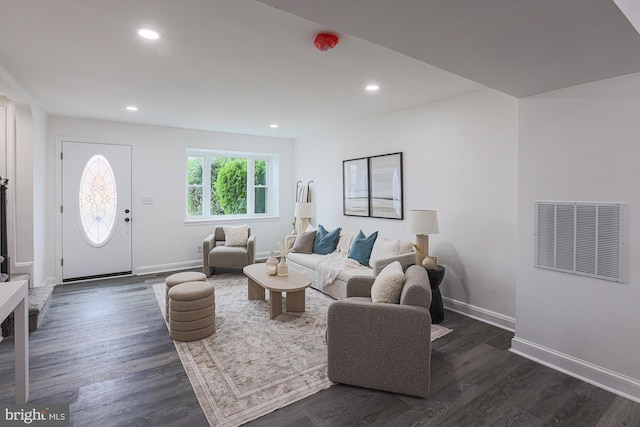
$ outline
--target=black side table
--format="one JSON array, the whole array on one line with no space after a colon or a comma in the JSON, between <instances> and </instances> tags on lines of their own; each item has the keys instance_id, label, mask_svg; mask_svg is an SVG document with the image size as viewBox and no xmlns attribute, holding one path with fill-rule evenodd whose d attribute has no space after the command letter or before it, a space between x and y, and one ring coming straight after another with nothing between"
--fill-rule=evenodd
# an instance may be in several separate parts
<instances>
[{"instance_id":1,"label":"black side table","mask_svg":"<svg viewBox=\"0 0 640 427\"><path fill-rule=\"evenodd\" d=\"M441 293L439 287L444 277L445 269L442 265L438 265L436 270L427 270L430 282L430 286L432 291L432 300L430 308L430 311L432 319L432 323L437 324L441 323L444 319L444 308Z\"/></svg>"}]
</instances>

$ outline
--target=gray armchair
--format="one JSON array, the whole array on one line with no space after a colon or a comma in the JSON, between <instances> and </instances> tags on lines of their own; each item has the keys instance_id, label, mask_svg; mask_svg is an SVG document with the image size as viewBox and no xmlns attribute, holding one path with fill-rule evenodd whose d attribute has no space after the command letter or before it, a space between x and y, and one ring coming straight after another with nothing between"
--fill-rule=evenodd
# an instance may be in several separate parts
<instances>
[{"instance_id":1,"label":"gray armchair","mask_svg":"<svg viewBox=\"0 0 640 427\"><path fill-rule=\"evenodd\" d=\"M425 397L429 394L431 350L431 318L429 310L431 299L431 291L427 272L423 267L414 265L407 268L399 304L371 303L370 292L374 278L354 277L347 284L347 298L333 302L327 310L328 378L334 382L416 396Z\"/></svg>"},{"instance_id":2,"label":"gray armchair","mask_svg":"<svg viewBox=\"0 0 640 427\"><path fill-rule=\"evenodd\" d=\"M225 246L226 240L224 230L222 226L217 226L213 233L206 237L203 242L203 271L208 277L212 275L216 267L243 267L254 263L255 255L255 235L251 234L251 228L248 229L248 238L246 246Z\"/></svg>"}]
</instances>

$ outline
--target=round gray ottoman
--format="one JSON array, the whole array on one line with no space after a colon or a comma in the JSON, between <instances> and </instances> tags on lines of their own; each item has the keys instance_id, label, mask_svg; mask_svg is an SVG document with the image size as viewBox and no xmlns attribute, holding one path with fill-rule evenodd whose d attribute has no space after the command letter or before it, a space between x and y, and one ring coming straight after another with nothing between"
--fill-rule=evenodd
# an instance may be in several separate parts
<instances>
[{"instance_id":1,"label":"round gray ottoman","mask_svg":"<svg viewBox=\"0 0 640 427\"><path fill-rule=\"evenodd\" d=\"M206 282L207 278L205 274L200 272L179 272L181 273L176 273L169 276L165 279L165 299L166 303L165 308L165 318L168 323L169 321L169 301L168 294L170 289L174 286L182 283L199 281Z\"/></svg>"},{"instance_id":2,"label":"round gray ottoman","mask_svg":"<svg viewBox=\"0 0 640 427\"><path fill-rule=\"evenodd\" d=\"M170 335L174 340L181 341L193 341L202 339L212 334L215 330L215 296L214 287L211 283L197 281L178 284L171 287L168 293L169 309L169 327Z\"/></svg>"}]
</instances>

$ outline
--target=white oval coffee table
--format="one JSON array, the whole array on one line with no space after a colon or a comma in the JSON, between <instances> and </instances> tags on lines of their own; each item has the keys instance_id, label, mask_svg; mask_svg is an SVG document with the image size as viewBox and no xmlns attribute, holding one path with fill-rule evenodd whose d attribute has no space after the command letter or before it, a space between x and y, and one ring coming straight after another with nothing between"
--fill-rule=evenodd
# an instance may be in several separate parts
<instances>
[{"instance_id":1,"label":"white oval coffee table","mask_svg":"<svg viewBox=\"0 0 640 427\"><path fill-rule=\"evenodd\" d=\"M282 293L286 291L286 312L305 312L305 290L310 286L311 282L308 278L301 274L294 271L289 270L288 276L271 276L267 274L265 263L258 263L244 267L243 272L248 278L248 300L265 300L265 289L269 290L270 319L277 317L282 311Z\"/></svg>"}]
</instances>

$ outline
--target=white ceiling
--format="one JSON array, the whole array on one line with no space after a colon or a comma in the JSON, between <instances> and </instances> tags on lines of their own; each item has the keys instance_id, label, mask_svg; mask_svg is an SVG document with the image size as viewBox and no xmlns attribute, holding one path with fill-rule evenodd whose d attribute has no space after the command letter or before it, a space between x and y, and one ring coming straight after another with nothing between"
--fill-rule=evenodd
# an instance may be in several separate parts
<instances>
[{"instance_id":1,"label":"white ceiling","mask_svg":"<svg viewBox=\"0 0 640 427\"><path fill-rule=\"evenodd\" d=\"M482 88L478 82L517 97L562 87L640 71L640 37L611 0L529 0L482 0L417 1L413 0L327 0L311 2L292 0L33 0L0 0L0 65L48 114L292 138L312 134L332 127ZM341 37L339 45L327 53L317 51L311 41L319 31L333 31ZM164 37L157 43L141 40L134 32L141 26L155 27ZM364 92L365 84L378 82L382 89L376 94ZM123 108L132 103L141 109L133 114ZM279 123L280 129L269 129L270 123Z\"/></svg>"},{"instance_id":2,"label":"white ceiling","mask_svg":"<svg viewBox=\"0 0 640 427\"><path fill-rule=\"evenodd\" d=\"M613 0L421 0L326 0L311 2L295 0L260 0L260 1L386 47L517 97L522 97L552 90L640 71L640 35ZM630 13L638 12L637 0L615 0Z\"/></svg>"}]
</instances>

